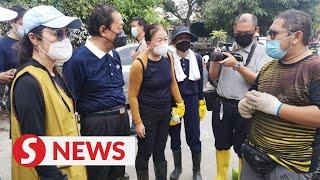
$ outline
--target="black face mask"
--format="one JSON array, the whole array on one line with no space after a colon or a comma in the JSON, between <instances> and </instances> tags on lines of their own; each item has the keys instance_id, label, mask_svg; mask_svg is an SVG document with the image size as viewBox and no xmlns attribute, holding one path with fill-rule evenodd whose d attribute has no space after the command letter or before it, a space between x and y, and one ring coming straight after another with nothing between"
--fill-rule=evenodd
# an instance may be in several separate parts
<instances>
[{"instance_id":1,"label":"black face mask","mask_svg":"<svg viewBox=\"0 0 320 180\"><path fill-rule=\"evenodd\" d=\"M180 51L185 52L190 48L191 44L191 42L189 41L182 41L181 43L180 41L177 45L176 43L176 49Z\"/></svg>"},{"instance_id":2,"label":"black face mask","mask_svg":"<svg viewBox=\"0 0 320 180\"><path fill-rule=\"evenodd\" d=\"M125 46L127 42L127 36L124 32L124 31L119 32L121 33L116 34L116 37L113 42L114 48L119 48L117 47Z\"/></svg>"},{"instance_id":3,"label":"black face mask","mask_svg":"<svg viewBox=\"0 0 320 180\"><path fill-rule=\"evenodd\" d=\"M235 40L237 44L244 48L245 47L249 46L252 42L253 40L253 34L246 34L242 35L235 35Z\"/></svg>"},{"instance_id":4,"label":"black face mask","mask_svg":"<svg viewBox=\"0 0 320 180\"><path fill-rule=\"evenodd\" d=\"M123 32L125 31L122 31L119 33L118 34L113 31L110 28L110 31L114 33L116 36L114 40L112 41L107 38L104 38L107 40L112 43L113 43L114 48L119 48L117 47L125 46L127 42L127 35Z\"/></svg>"}]
</instances>

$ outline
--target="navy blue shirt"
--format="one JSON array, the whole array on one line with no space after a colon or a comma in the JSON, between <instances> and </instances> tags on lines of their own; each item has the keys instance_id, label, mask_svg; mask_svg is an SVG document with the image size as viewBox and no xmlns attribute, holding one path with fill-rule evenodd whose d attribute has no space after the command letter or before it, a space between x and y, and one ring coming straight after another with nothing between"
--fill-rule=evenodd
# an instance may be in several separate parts
<instances>
[{"instance_id":1,"label":"navy blue shirt","mask_svg":"<svg viewBox=\"0 0 320 180\"><path fill-rule=\"evenodd\" d=\"M19 65L19 59L18 50L13 47L19 41L6 36L0 38L0 72L3 72L13 68L17 68Z\"/></svg>"},{"instance_id":2,"label":"navy blue shirt","mask_svg":"<svg viewBox=\"0 0 320 180\"><path fill-rule=\"evenodd\" d=\"M201 55L200 55L196 53L196 56L200 74L201 79L194 81L189 80L189 71L190 65L189 60L186 59L182 59L180 60L182 68L186 76L187 76L184 81L178 82L179 89L182 96L191 95L198 95L200 100L204 99L203 98L203 72L202 59Z\"/></svg>"},{"instance_id":3,"label":"navy blue shirt","mask_svg":"<svg viewBox=\"0 0 320 180\"><path fill-rule=\"evenodd\" d=\"M77 110L81 115L85 115L91 113L101 111L105 109L125 104L125 97L123 89L124 82L123 78L122 69L120 58L118 53L113 50L113 57L108 53L104 55L101 59L94 54L85 46L80 46L74 53L70 60L64 64L63 73L67 81L69 87L72 93L76 100L77 104Z\"/></svg>"},{"instance_id":4,"label":"navy blue shirt","mask_svg":"<svg viewBox=\"0 0 320 180\"><path fill-rule=\"evenodd\" d=\"M171 97L171 83L172 79L171 74L171 68L170 61L166 57L162 57L159 61L153 61L148 59L146 70L144 72L143 80L141 86L138 99L140 108L150 108L160 110L166 110L170 109Z\"/></svg>"}]
</instances>

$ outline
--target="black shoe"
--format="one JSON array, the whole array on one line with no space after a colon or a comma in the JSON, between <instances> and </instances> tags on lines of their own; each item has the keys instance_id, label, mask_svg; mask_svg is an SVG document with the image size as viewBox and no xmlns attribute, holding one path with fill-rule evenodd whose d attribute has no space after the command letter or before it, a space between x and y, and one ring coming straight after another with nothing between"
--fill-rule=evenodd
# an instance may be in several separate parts
<instances>
[{"instance_id":1,"label":"black shoe","mask_svg":"<svg viewBox=\"0 0 320 180\"><path fill-rule=\"evenodd\" d=\"M148 170L136 170L138 180L149 180L149 175Z\"/></svg>"},{"instance_id":2,"label":"black shoe","mask_svg":"<svg viewBox=\"0 0 320 180\"><path fill-rule=\"evenodd\" d=\"M178 151L173 151L173 155L175 168L171 174L170 176L170 180L177 180L182 172L182 163L181 156L181 152L180 150Z\"/></svg>"},{"instance_id":3,"label":"black shoe","mask_svg":"<svg viewBox=\"0 0 320 180\"><path fill-rule=\"evenodd\" d=\"M154 162L154 168L156 180L167 180L167 162L165 161L163 162Z\"/></svg>"},{"instance_id":4,"label":"black shoe","mask_svg":"<svg viewBox=\"0 0 320 180\"><path fill-rule=\"evenodd\" d=\"M202 180L202 178L200 172L201 157L201 153L197 153L199 154L192 152L193 169L193 180Z\"/></svg>"}]
</instances>

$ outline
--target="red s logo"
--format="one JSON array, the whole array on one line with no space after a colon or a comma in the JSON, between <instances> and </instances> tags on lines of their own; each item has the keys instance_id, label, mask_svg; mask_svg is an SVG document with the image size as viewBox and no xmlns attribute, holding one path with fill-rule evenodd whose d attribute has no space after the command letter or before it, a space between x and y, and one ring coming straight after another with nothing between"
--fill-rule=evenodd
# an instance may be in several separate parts
<instances>
[{"instance_id":1,"label":"red s logo","mask_svg":"<svg viewBox=\"0 0 320 180\"><path fill-rule=\"evenodd\" d=\"M34 167L40 164L43 160L45 156L46 148L45 150L45 145L41 139L37 136L32 134L25 134L16 140L13 146L12 152L15 159L20 165L27 167Z\"/></svg>"}]
</instances>

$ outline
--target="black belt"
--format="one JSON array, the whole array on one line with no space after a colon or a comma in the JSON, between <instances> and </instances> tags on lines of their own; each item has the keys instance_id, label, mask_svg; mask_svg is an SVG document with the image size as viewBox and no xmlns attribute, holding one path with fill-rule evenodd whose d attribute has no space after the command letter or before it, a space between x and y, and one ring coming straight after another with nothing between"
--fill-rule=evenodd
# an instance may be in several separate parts
<instances>
[{"instance_id":1,"label":"black belt","mask_svg":"<svg viewBox=\"0 0 320 180\"><path fill-rule=\"evenodd\" d=\"M221 101L224 102L230 103L233 104L238 105L239 101L239 100L232 99L228 99L218 95L218 93L216 99Z\"/></svg>"},{"instance_id":2,"label":"black belt","mask_svg":"<svg viewBox=\"0 0 320 180\"><path fill-rule=\"evenodd\" d=\"M126 112L126 109L124 105L118 105L120 106L116 106L109 108L107 108L101 111L90 113L86 115L84 115L84 117L93 116L109 115L118 115L122 114Z\"/></svg>"}]
</instances>

